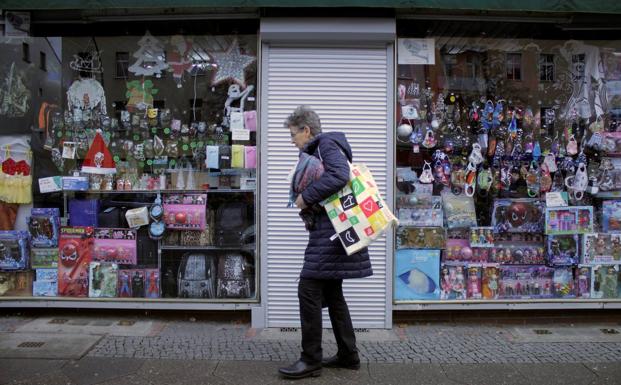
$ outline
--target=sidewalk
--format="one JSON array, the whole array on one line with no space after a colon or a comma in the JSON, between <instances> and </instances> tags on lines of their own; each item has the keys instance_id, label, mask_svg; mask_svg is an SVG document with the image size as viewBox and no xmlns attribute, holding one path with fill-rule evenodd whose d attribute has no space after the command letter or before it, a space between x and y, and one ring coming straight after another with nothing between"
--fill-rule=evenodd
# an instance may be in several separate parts
<instances>
[{"instance_id":1,"label":"sidewalk","mask_svg":"<svg viewBox=\"0 0 621 385\"><path fill-rule=\"evenodd\" d=\"M256 330L241 322L122 316L61 315L56 316L8 316L0 318L0 384L265 384L292 383L277 376L277 368L296 360L299 354L299 331L271 329ZM331 384L621 384L621 324L523 325L401 324L390 330L361 330L357 332L359 351L364 364L360 371L324 369L321 377L297 381L301 383ZM334 354L336 347L330 330L324 330L324 355Z\"/></svg>"}]
</instances>

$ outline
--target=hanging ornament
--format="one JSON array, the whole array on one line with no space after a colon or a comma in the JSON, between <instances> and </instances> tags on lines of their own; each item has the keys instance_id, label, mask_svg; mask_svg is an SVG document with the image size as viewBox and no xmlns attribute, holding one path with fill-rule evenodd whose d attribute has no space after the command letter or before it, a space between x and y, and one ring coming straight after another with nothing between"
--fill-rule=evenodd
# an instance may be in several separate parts
<instances>
[{"instance_id":1,"label":"hanging ornament","mask_svg":"<svg viewBox=\"0 0 621 385\"><path fill-rule=\"evenodd\" d=\"M214 59L217 66L217 70L211 83L213 86L230 79L244 87L245 85L245 74L244 74L246 67L255 61L257 57L242 54L238 44L237 39L234 39L227 51L221 52L211 52L210 54Z\"/></svg>"},{"instance_id":2,"label":"hanging ornament","mask_svg":"<svg viewBox=\"0 0 621 385\"><path fill-rule=\"evenodd\" d=\"M125 95L128 99L127 105L128 109L146 110L148 107L153 106L153 96L159 92L159 90L155 88L153 83L150 79L144 80L134 80L126 83L127 90Z\"/></svg>"},{"instance_id":3,"label":"hanging ornament","mask_svg":"<svg viewBox=\"0 0 621 385\"><path fill-rule=\"evenodd\" d=\"M130 66L127 70L138 76L152 76L161 77L161 72L167 69L168 65L165 60L165 56L164 45L147 31L143 37L138 42L139 47L138 51L134 52L132 56L137 59L135 63Z\"/></svg>"},{"instance_id":4,"label":"hanging ornament","mask_svg":"<svg viewBox=\"0 0 621 385\"><path fill-rule=\"evenodd\" d=\"M98 105L103 114L106 114L106 101L104 89L100 83L95 78L81 78L74 81L67 91L67 101L69 111L82 113L82 111L95 109Z\"/></svg>"},{"instance_id":5,"label":"hanging ornament","mask_svg":"<svg viewBox=\"0 0 621 385\"><path fill-rule=\"evenodd\" d=\"M169 68L173 75L173 78L178 88L182 88L183 77L184 73L192 70L193 66L191 58L189 55L192 50L192 42L186 40L184 36L180 35L175 35L170 38L170 45L173 47L166 57ZM207 56L201 59L204 64L212 59L204 52L201 53Z\"/></svg>"}]
</instances>

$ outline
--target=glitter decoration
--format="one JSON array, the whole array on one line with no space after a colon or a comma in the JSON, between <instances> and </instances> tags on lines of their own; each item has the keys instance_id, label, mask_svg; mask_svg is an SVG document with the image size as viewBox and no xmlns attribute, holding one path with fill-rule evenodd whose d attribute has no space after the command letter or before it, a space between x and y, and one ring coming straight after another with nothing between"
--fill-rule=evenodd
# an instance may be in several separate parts
<instances>
[{"instance_id":1,"label":"glitter decoration","mask_svg":"<svg viewBox=\"0 0 621 385\"><path fill-rule=\"evenodd\" d=\"M165 59L164 45L147 31L143 37L138 42L140 49L131 55L138 60L127 69L137 76L152 76L161 77L161 72L169 67Z\"/></svg>"},{"instance_id":2,"label":"glitter decoration","mask_svg":"<svg viewBox=\"0 0 621 385\"><path fill-rule=\"evenodd\" d=\"M216 85L229 79L245 87L245 77L244 73L247 66L256 60L256 57L242 54L239 47L237 39L236 38L225 52L213 52L209 54L214 58L217 65L217 70L212 81L212 85Z\"/></svg>"}]
</instances>

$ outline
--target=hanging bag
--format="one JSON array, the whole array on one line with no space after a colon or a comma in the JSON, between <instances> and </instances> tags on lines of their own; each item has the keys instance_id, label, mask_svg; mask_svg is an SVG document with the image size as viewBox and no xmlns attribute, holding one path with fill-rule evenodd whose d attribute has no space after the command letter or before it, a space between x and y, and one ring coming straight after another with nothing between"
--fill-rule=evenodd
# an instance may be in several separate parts
<instances>
[{"instance_id":1,"label":"hanging bag","mask_svg":"<svg viewBox=\"0 0 621 385\"><path fill-rule=\"evenodd\" d=\"M381 196L379 190L369 169L363 164L353 164L348 161L350 170L349 179L346 186L320 203L326 211L336 232L332 240L338 237L348 255L354 254L367 246L381 235L392 225L397 225L398 221ZM323 161L319 152L319 158Z\"/></svg>"}]
</instances>

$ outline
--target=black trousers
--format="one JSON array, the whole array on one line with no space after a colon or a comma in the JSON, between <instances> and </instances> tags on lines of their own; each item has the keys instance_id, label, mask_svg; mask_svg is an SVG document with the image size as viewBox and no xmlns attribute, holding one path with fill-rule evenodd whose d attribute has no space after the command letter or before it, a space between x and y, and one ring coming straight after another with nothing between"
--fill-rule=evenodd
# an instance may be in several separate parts
<instances>
[{"instance_id":1,"label":"black trousers","mask_svg":"<svg viewBox=\"0 0 621 385\"><path fill-rule=\"evenodd\" d=\"M298 289L302 335L302 347L301 360L310 364L319 364L322 359L322 302L327 305L332 326L338 349L337 356L345 361L357 359L356 339L348 307L343 295L342 286L342 280L321 280L300 278Z\"/></svg>"}]
</instances>

